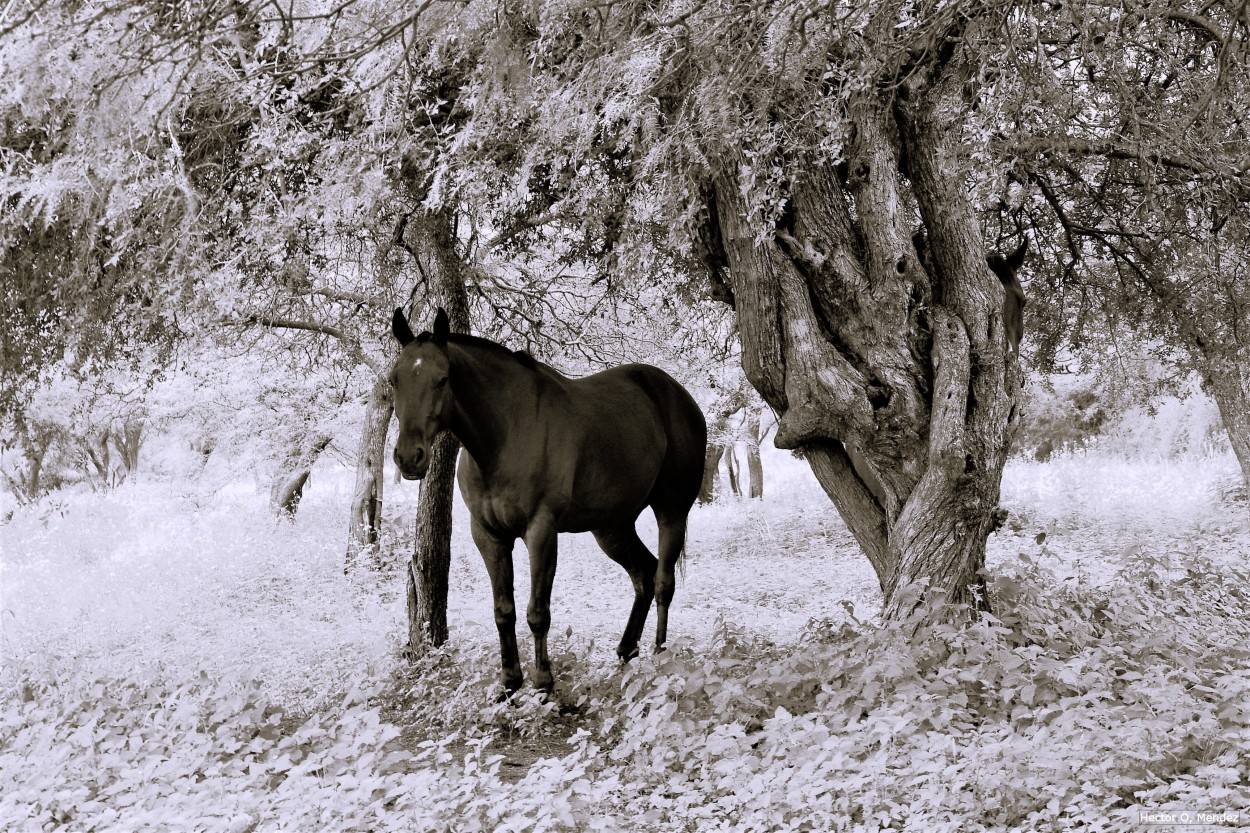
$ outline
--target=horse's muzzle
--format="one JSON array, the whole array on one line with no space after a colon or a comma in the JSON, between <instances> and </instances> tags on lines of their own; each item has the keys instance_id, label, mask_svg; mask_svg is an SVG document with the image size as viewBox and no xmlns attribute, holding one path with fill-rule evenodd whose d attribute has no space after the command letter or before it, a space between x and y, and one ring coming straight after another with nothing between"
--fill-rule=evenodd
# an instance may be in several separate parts
<instances>
[{"instance_id":1,"label":"horse's muzzle","mask_svg":"<svg viewBox=\"0 0 1250 833\"><path fill-rule=\"evenodd\" d=\"M429 457L423 449L419 448L409 457L401 457L397 449L394 455L394 460L401 476L407 480L421 480L427 475L429 464Z\"/></svg>"}]
</instances>

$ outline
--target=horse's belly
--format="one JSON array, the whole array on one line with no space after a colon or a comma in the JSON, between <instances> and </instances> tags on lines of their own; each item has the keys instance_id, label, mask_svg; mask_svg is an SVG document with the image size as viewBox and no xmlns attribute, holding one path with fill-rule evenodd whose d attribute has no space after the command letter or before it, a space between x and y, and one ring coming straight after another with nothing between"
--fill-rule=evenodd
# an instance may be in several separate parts
<instances>
[{"instance_id":1,"label":"horse's belly","mask_svg":"<svg viewBox=\"0 0 1250 833\"><path fill-rule=\"evenodd\" d=\"M580 413L580 420L556 422L541 440L502 459L488 479L466 451L462 452L459 478L462 496L475 518L494 531L523 535L531 520L540 514L553 519L559 532L584 532L632 522L646 506L663 463L666 438L654 420L644 420L650 401L623 402L620 411L608 413ZM620 413L629 414L634 418L621 422Z\"/></svg>"},{"instance_id":2,"label":"horse's belly","mask_svg":"<svg viewBox=\"0 0 1250 833\"><path fill-rule=\"evenodd\" d=\"M598 507L586 507L578 506L570 507L560 518L557 523L557 531L564 533L578 533L614 527L635 520L646 504L616 507L609 509Z\"/></svg>"},{"instance_id":3,"label":"horse's belly","mask_svg":"<svg viewBox=\"0 0 1250 833\"><path fill-rule=\"evenodd\" d=\"M462 491L462 495L471 514L477 522L493 533L501 535L506 534L518 537L524 536L529 524L530 518L535 514L508 498L496 497L488 493L476 493L471 497Z\"/></svg>"},{"instance_id":4,"label":"horse's belly","mask_svg":"<svg viewBox=\"0 0 1250 833\"><path fill-rule=\"evenodd\" d=\"M558 514L560 531L579 532L609 527L626 522L632 522L646 506L660 468L659 461L634 457L630 459L609 460L601 464L581 466L573 478L566 502Z\"/></svg>"}]
</instances>

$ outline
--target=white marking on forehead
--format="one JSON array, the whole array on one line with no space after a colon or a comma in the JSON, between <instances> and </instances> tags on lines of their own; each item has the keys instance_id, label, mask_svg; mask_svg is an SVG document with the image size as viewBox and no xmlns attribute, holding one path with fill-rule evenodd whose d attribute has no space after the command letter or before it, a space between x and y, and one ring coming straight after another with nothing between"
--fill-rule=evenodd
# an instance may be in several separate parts
<instances>
[{"instance_id":1,"label":"white marking on forehead","mask_svg":"<svg viewBox=\"0 0 1250 833\"><path fill-rule=\"evenodd\" d=\"M417 357L412 364L412 368L419 371L424 361L423 358Z\"/></svg>"}]
</instances>

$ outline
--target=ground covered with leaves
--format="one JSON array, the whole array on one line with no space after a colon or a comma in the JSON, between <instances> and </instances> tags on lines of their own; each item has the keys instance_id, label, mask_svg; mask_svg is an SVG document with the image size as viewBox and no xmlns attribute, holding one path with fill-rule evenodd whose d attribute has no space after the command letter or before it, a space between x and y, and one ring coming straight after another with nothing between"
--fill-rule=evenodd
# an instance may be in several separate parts
<instances>
[{"instance_id":1,"label":"ground covered with leaves","mask_svg":"<svg viewBox=\"0 0 1250 833\"><path fill-rule=\"evenodd\" d=\"M1250 509L1230 486L1229 459L1134 462L1080 455L1009 467L1003 501L1014 516L991 545L993 617L934 616L922 606L912 622L881 629L871 571L799 463L771 458L768 497L699 509L692 521L689 563L675 603L672 650L619 667L612 653L632 596L625 575L582 537L564 539L552 608L557 698L546 702L529 689L496 703L498 659L486 577L458 518L449 645L410 665L399 658L403 610L398 577L342 576L342 487L323 475L295 524L274 525L249 488L181 492L165 483L134 484L109 495L66 495L20 511L3 528L3 714L0 724L0 830L924 830L1139 830L1142 811L1244 809L1250 805ZM413 494L399 493L393 509L408 512Z\"/></svg>"}]
</instances>

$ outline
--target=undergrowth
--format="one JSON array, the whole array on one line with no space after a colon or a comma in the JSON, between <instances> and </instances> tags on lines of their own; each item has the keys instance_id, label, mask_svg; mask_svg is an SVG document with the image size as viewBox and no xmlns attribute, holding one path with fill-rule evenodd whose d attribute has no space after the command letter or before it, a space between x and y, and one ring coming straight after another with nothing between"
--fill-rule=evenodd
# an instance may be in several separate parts
<instances>
[{"instance_id":1,"label":"undergrowth","mask_svg":"<svg viewBox=\"0 0 1250 833\"><path fill-rule=\"evenodd\" d=\"M406 672L365 679L349 695L306 716L286 716L261 684L199 678L179 684L139 679L76 679L54 670L12 671L5 682L0 738L0 828L18 830L683 830L1138 830L1141 810L1242 808L1250 804L1250 573L1193 554L1162 557L1141 549L1129 555L1113 580L1096 586L1059 577L1024 555L999 568L990 588L996 616L919 604L911 619L885 628L862 622L812 623L799 641L777 644L726 624L707 645L685 643L622 669L600 662L592 642L570 639L556 666L565 687L551 703L529 691L497 704L494 646L451 644ZM541 759L516 782L500 775L508 744L549 732L555 721L576 723L564 754ZM398 717L420 737L402 738Z\"/></svg>"}]
</instances>

